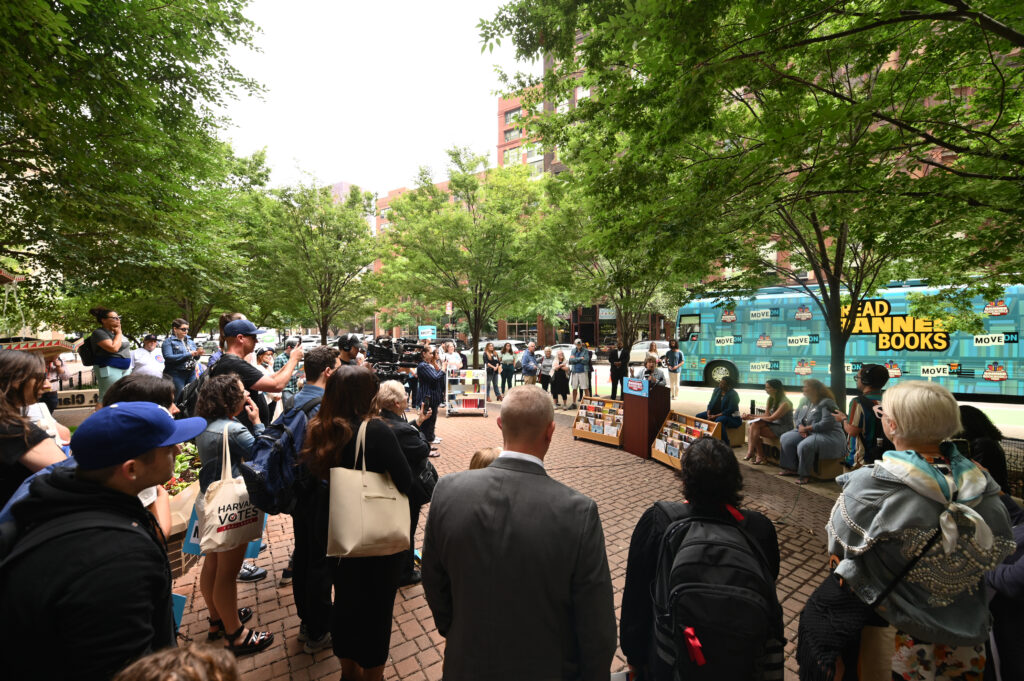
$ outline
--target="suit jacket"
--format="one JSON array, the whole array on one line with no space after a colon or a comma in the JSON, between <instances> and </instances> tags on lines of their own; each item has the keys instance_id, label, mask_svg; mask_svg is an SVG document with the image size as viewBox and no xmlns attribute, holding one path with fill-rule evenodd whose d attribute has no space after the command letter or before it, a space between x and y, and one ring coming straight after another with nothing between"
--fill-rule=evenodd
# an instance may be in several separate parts
<instances>
[{"instance_id":1,"label":"suit jacket","mask_svg":"<svg viewBox=\"0 0 1024 681\"><path fill-rule=\"evenodd\" d=\"M611 583L601 523L595 501L550 478L541 466L525 461L501 457L487 468L445 475L437 484L427 520L422 565L424 591L439 632L447 638L443 675L446 681L560 680L607 681L616 646L616 636Z\"/></svg>"},{"instance_id":2,"label":"suit jacket","mask_svg":"<svg viewBox=\"0 0 1024 681\"><path fill-rule=\"evenodd\" d=\"M614 348L609 351L608 356L609 362L611 366L611 372L617 376L625 376L628 374L629 348L618 349ZM617 361L621 362L621 367L615 367L613 363Z\"/></svg>"}]
</instances>

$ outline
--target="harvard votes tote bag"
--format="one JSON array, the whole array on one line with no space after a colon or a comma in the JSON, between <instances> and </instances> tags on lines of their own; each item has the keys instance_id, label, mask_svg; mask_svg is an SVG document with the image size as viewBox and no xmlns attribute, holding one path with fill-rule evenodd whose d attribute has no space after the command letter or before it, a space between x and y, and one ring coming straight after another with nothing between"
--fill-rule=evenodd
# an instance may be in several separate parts
<instances>
[{"instance_id":1,"label":"harvard votes tote bag","mask_svg":"<svg viewBox=\"0 0 1024 681\"><path fill-rule=\"evenodd\" d=\"M365 435L368 421L363 421L356 437L356 449L353 469L337 467L330 470L330 499L327 555L337 557L359 557L391 555L409 549L410 515L408 498L395 487L390 474L369 472L366 468Z\"/></svg>"},{"instance_id":2,"label":"harvard votes tote bag","mask_svg":"<svg viewBox=\"0 0 1024 681\"><path fill-rule=\"evenodd\" d=\"M214 552L227 550L260 538L263 526L263 513L250 502L245 482L241 476L232 478L231 471L229 441L229 424L225 424L222 438L221 477L210 484L203 498L203 507L200 546L203 552Z\"/></svg>"}]
</instances>

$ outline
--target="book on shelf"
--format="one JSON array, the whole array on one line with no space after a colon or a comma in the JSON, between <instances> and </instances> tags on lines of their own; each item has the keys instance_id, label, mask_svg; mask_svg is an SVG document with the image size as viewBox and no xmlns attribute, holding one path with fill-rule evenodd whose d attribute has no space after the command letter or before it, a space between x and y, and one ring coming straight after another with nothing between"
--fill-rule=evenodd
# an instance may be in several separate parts
<instances>
[{"instance_id":1,"label":"book on shelf","mask_svg":"<svg viewBox=\"0 0 1024 681\"><path fill-rule=\"evenodd\" d=\"M618 437L618 427L614 426L605 426L604 430L606 435L613 437Z\"/></svg>"},{"instance_id":2,"label":"book on shelf","mask_svg":"<svg viewBox=\"0 0 1024 681\"><path fill-rule=\"evenodd\" d=\"M674 458L679 458L679 448L670 444L666 448L666 454Z\"/></svg>"},{"instance_id":3,"label":"book on shelf","mask_svg":"<svg viewBox=\"0 0 1024 681\"><path fill-rule=\"evenodd\" d=\"M591 428L591 432L598 434L603 434L604 432L604 427L600 424L594 424Z\"/></svg>"},{"instance_id":4,"label":"book on shelf","mask_svg":"<svg viewBox=\"0 0 1024 681\"><path fill-rule=\"evenodd\" d=\"M659 438L655 440L654 445L655 449L659 451L665 453L667 444L665 440Z\"/></svg>"}]
</instances>

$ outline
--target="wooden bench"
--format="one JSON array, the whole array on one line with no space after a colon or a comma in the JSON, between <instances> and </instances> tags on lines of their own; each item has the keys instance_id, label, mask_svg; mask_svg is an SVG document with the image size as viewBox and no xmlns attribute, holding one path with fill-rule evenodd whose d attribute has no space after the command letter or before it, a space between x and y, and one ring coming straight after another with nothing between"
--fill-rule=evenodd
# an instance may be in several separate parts
<instances>
[{"instance_id":1,"label":"wooden bench","mask_svg":"<svg viewBox=\"0 0 1024 681\"><path fill-rule=\"evenodd\" d=\"M812 472L812 477L821 480L832 480L846 471L842 463L842 459L828 459L818 461L818 472ZM778 464L781 453L781 444L779 439L772 436L761 435L761 439L764 449L766 458Z\"/></svg>"}]
</instances>

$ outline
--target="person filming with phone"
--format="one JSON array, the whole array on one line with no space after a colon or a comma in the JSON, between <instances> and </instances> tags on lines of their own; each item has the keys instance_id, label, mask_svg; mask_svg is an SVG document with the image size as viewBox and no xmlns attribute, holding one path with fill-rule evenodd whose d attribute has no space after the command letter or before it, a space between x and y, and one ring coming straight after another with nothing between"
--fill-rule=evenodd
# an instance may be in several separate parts
<instances>
[{"instance_id":1,"label":"person filming with phone","mask_svg":"<svg viewBox=\"0 0 1024 681\"><path fill-rule=\"evenodd\" d=\"M439 444L442 440L435 435L435 427L438 408L444 399L445 383L445 377L444 372L441 368L436 350L428 344L421 350L421 361L417 367L418 393L415 400L415 404L420 405L427 411L432 411L430 417L425 420L419 428L430 444Z\"/></svg>"}]
</instances>

